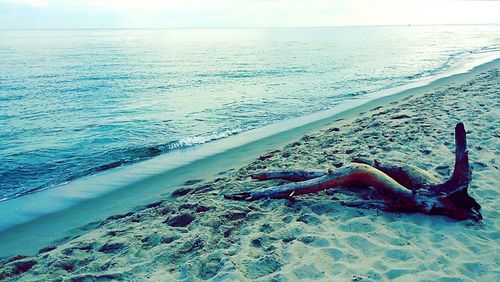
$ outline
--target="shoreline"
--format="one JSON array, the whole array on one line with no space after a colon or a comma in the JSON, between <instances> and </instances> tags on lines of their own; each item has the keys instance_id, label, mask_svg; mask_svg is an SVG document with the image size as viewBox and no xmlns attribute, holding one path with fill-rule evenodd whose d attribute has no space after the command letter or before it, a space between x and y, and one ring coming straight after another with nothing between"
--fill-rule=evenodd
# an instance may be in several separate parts
<instances>
[{"instance_id":1,"label":"shoreline","mask_svg":"<svg viewBox=\"0 0 500 282\"><path fill-rule=\"evenodd\" d=\"M49 193L38 193L14 200L0 203L0 210L4 216L2 224L4 230L0 231L0 258L19 253L33 254L37 250L62 237L70 238L79 235L86 229L81 227L92 222L97 222L114 214L125 213L139 206L153 202L170 194L176 188L193 179L212 179L222 172L246 164L262 154L290 143L304 135L333 125L336 120L352 118L358 114L425 91L452 84L463 79L469 78L483 71L497 67L500 63L498 58L468 70L464 73L453 73L449 76L435 78L428 84L424 81L422 85L400 91L395 94L369 100L358 100L356 106L332 115L331 111L318 113L317 120L311 121L306 118L292 120L287 123L302 122L299 126L293 125L292 129L279 132L263 132L257 136L252 136L255 131L249 131L239 136L241 144L234 142L233 147L226 148L224 143L232 142L229 138L206 144L214 147L196 152L188 162L175 163L172 170L127 185L123 185L121 189L106 191L99 190L99 184L92 188L86 187L82 190L68 190L62 195L55 188ZM32 208L33 203L52 203L50 204ZM121 184L120 179L111 178L106 181L115 181ZM54 204L62 205L54 213ZM30 236L35 231L40 235L35 238ZM126 167L130 171L138 166ZM123 175L123 170L116 172ZM145 167L145 171L153 169ZM193 151L189 147L186 151Z\"/></svg>"},{"instance_id":2,"label":"shoreline","mask_svg":"<svg viewBox=\"0 0 500 282\"><path fill-rule=\"evenodd\" d=\"M304 280L345 281L356 280L379 281L390 280L493 281L497 274L495 261L498 257L497 237L500 217L498 210L498 165L496 161L498 130L498 100L500 59L469 72L442 80L440 84L431 85L401 94L396 97L390 96L331 119L330 123L317 123L319 130L309 131L290 142L284 142L296 132L281 133L268 142L274 150L258 157L252 150L252 143L232 154L244 156L243 165L227 160L233 169L222 173L215 178L202 176L180 186L188 193L173 200L167 197L143 207L81 227L78 237L45 245L37 256L14 258L0 266L0 277L29 280L54 278L84 280L100 279L133 280L239 280L248 281L258 279L280 281ZM221 198L224 194L277 185L280 181L252 182L248 175L262 170L287 168L328 169L342 166L354 157L362 157L404 162L419 167L445 180L453 165L453 128L457 121L464 122L467 130L473 178L469 191L482 206L484 220L480 223L453 220L446 217L420 214L392 213L343 206L340 202L375 196L338 188L320 193L300 196L297 201L281 200L266 200L251 202L228 201ZM206 167L214 166L215 162L207 162Z\"/></svg>"}]
</instances>

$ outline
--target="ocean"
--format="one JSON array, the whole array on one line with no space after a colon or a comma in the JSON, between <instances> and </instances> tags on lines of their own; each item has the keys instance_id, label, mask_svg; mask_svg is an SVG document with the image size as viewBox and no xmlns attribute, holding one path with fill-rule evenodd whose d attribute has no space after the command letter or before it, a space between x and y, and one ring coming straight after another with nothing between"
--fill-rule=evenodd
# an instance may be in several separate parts
<instances>
[{"instance_id":1,"label":"ocean","mask_svg":"<svg viewBox=\"0 0 500 282\"><path fill-rule=\"evenodd\" d=\"M284 120L307 115L364 97L378 91L399 86L442 73L472 55L500 51L500 25L486 26L426 26L358 27L256 29L217 29L195 30L186 29L128 30L0 30L0 200L6 200L64 184L77 179L199 144L208 142Z\"/></svg>"}]
</instances>

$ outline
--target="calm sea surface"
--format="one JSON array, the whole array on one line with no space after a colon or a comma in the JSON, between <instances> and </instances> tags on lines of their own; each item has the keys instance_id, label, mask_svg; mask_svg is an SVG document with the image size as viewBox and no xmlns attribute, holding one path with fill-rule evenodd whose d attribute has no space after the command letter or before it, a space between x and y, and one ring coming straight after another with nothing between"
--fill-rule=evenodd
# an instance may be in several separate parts
<instances>
[{"instance_id":1,"label":"calm sea surface","mask_svg":"<svg viewBox=\"0 0 500 282\"><path fill-rule=\"evenodd\" d=\"M275 122L327 109L339 103L358 98L375 91L397 86L441 72L469 55L500 50L500 26L467 26L409 27L369 27L347 28L196 30L74 30L0 31L0 199L4 200L66 183L75 179L156 156L172 150L207 142Z\"/></svg>"}]
</instances>

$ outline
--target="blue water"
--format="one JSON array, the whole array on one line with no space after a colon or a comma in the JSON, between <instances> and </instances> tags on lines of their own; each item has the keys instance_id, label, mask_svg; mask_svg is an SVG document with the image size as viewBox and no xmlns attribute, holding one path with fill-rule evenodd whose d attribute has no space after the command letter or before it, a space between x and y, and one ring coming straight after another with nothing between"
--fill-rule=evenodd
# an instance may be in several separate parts
<instances>
[{"instance_id":1,"label":"blue water","mask_svg":"<svg viewBox=\"0 0 500 282\"><path fill-rule=\"evenodd\" d=\"M282 29L178 30L48 30L0 31L0 199L4 200L56 186L89 175L156 156L172 150L207 142L278 121L316 112L379 90L400 85L442 72L472 54L500 50L500 26L443 26L409 27L369 27Z\"/></svg>"}]
</instances>

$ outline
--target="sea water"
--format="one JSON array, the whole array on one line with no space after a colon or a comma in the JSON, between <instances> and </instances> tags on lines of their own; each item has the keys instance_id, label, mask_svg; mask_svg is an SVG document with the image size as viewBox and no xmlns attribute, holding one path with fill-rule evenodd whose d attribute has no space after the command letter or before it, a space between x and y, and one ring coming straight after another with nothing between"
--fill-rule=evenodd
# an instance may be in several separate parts
<instances>
[{"instance_id":1,"label":"sea water","mask_svg":"<svg viewBox=\"0 0 500 282\"><path fill-rule=\"evenodd\" d=\"M259 29L149 30L0 30L0 201L58 186L76 179L157 156L172 151L222 138L279 121L318 112L377 92L441 73L469 56L500 50L500 26L426 26Z\"/></svg>"}]
</instances>

